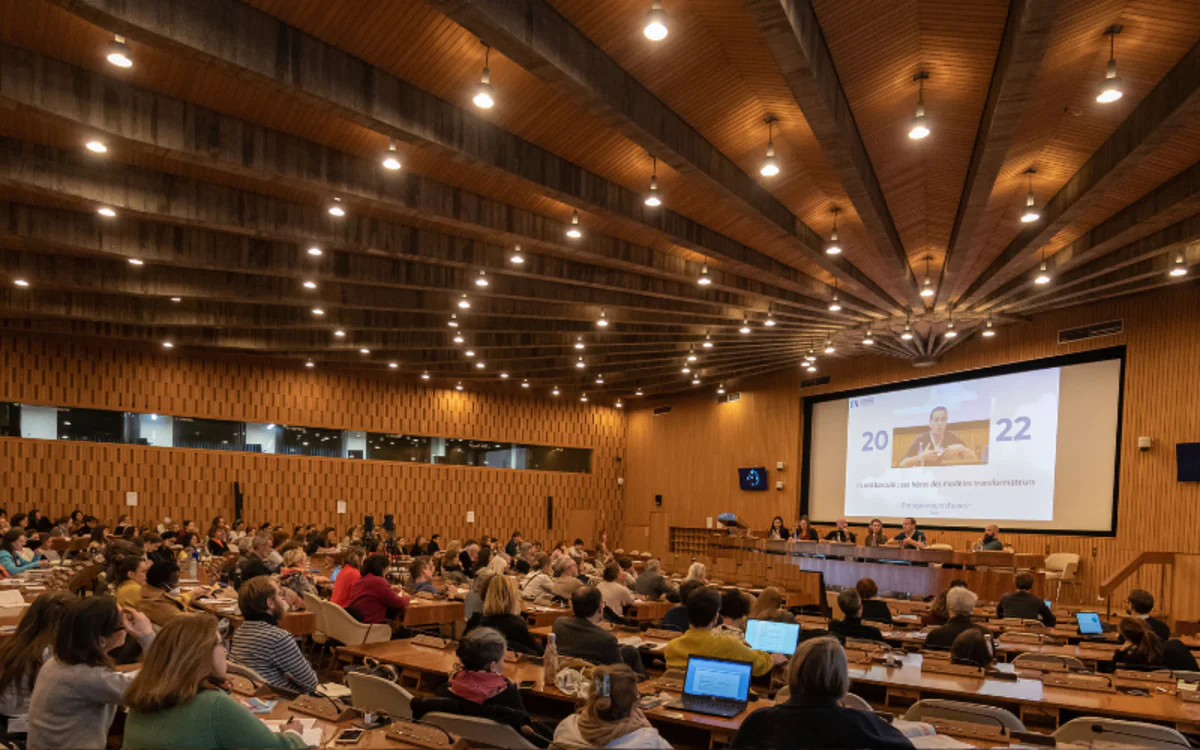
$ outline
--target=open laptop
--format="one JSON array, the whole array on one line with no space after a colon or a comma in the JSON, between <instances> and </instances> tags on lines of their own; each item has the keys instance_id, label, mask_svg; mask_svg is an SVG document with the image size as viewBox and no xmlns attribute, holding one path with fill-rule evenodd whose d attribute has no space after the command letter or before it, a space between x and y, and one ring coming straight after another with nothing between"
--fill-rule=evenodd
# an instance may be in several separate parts
<instances>
[{"instance_id":1,"label":"open laptop","mask_svg":"<svg viewBox=\"0 0 1200 750\"><path fill-rule=\"evenodd\" d=\"M747 708L753 664L749 662L711 658L692 655L688 661L681 702L684 710L724 717L734 717Z\"/></svg>"},{"instance_id":2,"label":"open laptop","mask_svg":"<svg viewBox=\"0 0 1200 750\"><path fill-rule=\"evenodd\" d=\"M1079 634L1086 636L1098 636L1103 634L1103 626L1097 612L1078 612L1076 616Z\"/></svg>"},{"instance_id":3,"label":"open laptop","mask_svg":"<svg viewBox=\"0 0 1200 750\"><path fill-rule=\"evenodd\" d=\"M745 633L746 642L753 649L791 656L794 652L800 635L800 625L796 623L789 623L760 620L748 620Z\"/></svg>"}]
</instances>

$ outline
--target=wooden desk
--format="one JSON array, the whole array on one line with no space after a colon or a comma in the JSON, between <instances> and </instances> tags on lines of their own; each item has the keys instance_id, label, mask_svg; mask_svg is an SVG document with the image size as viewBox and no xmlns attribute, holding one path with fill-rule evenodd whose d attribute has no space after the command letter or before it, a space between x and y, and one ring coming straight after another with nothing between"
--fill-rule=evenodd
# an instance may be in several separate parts
<instances>
[{"instance_id":1,"label":"wooden desk","mask_svg":"<svg viewBox=\"0 0 1200 750\"><path fill-rule=\"evenodd\" d=\"M366 731L358 742L352 745L335 745L333 741L341 730L353 728L353 720L342 722L330 722L317 717L316 726L322 730L322 739L319 747L347 747L359 749L366 748L418 748L418 746L393 740L386 736L386 727ZM260 719L287 721L290 717L307 718L306 714L295 712L290 709L291 701L277 698L278 704L267 714L255 714ZM244 700L243 696L235 695L235 699Z\"/></svg>"},{"instance_id":2,"label":"wooden desk","mask_svg":"<svg viewBox=\"0 0 1200 750\"><path fill-rule=\"evenodd\" d=\"M528 606L523 615L531 628L550 626L560 617L572 615L572 611L566 608L532 606Z\"/></svg>"},{"instance_id":3,"label":"wooden desk","mask_svg":"<svg viewBox=\"0 0 1200 750\"><path fill-rule=\"evenodd\" d=\"M411 597L405 612L402 624L411 628L465 622L464 602L446 599L434 600Z\"/></svg>"},{"instance_id":4,"label":"wooden desk","mask_svg":"<svg viewBox=\"0 0 1200 750\"><path fill-rule=\"evenodd\" d=\"M640 622L657 622L675 605L666 601L652 601L644 600L627 607L624 616L628 619Z\"/></svg>"}]
</instances>

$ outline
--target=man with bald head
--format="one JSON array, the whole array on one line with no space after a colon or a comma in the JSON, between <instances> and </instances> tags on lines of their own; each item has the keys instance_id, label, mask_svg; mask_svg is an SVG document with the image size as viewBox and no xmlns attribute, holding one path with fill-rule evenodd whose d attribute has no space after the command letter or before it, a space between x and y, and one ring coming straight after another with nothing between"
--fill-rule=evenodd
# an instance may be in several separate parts
<instances>
[{"instance_id":1,"label":"man with bald head","mask_svg":"<svg viewBox=\"0 0 1200 750\"><path fill-rule=\"evenodd\" d=\"M848 529L848 521L844 516L837 519L835 529L827 533L824 538L827 541L832 541L853 544L856 542L856 535Z\"/></svg>"},{"instance_id":2,"label":"man with bald head","mask_svg":"<svg viewBox=\"0 0 1200 750\"><path fill-rule=\"evenodd\" d=\"M998 526L994 524L990 524L985 527L984 534L979 543L980 545L979 549L983 551L1004 551L1004 544L998 537Z\"/></svg>"}]
</instances>

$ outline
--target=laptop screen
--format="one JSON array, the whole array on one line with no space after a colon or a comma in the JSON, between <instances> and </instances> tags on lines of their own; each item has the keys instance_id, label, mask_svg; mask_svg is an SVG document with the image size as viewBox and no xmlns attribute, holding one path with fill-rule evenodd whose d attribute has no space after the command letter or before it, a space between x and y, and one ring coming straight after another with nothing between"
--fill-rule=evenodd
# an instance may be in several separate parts
<instances>
[{"instance_id":1,"label":"laptop screen","mask_svg":"<svg viewBox=\"0 0 1200 750\"><path fill-rule=\"evenodd\" d=\"M1044 602L1047 608L1053 610L1053 605L1052 600L1049 599L1045 599Z\"/></svg>"},{"instance_id":2,"label":"laptop screen","mask_svg":"<svg viewBox=\"0 0 1200 750\"><path fill-rule=\"evenodd\" d=\"M342 567L341 565L334 567L330 575L330 581L335 581Z\"/></svg>"},{"instance_id":3,"label":"laptop screen","mask_svg":"<svg viewBox=\"0 0 1200 750\"><path fill-rule=\"evenodd\" d=\"M1076 614L1079 632L1081 635L1100 635L1103 631L1102 625L1098 613L1092 612L1080 612Z\"/></svg>"},{"instance_id":4,"label":"laptop screen","mask_svg":"<svg viewBox=\"0 0 1200 750\"><path fill-rule=\"evenodd\" d=\"M799 623L788 623L759 620L748 620L745 633L747 642L750 647L757 650L788 655L792 655L796 647L800 630Z\"/></svg>"},{"instance_id":5,"label":"laptop screen","mask_svg":"<svg viewBox=\"0 0 1200 750\"><path fill-rule=\"evenodd\" d=\"M683 691L685 695L712 697L744 701L748 698L753 663L689 656Z\"/></svg>"}]
</instances>

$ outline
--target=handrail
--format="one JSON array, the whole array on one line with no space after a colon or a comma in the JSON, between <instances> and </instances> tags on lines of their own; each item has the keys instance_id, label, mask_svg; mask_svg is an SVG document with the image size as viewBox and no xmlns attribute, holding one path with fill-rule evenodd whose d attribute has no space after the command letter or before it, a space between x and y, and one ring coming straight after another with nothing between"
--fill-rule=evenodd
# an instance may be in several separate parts
<instances>
[{"instance_id":1,"label":"handrail","mask_svg":"<svg viewBox=\"0 0 1200 750\"><path fill-rule=\"evenodd\" d=\"M1127 579L1144 565L1155 564L1174 565L1176 553L1172 552L1142 552L1122 568L1114 573L1101 583L1099 589L1100 596L1107 598Z\"/></svg>"}]
</instances>

